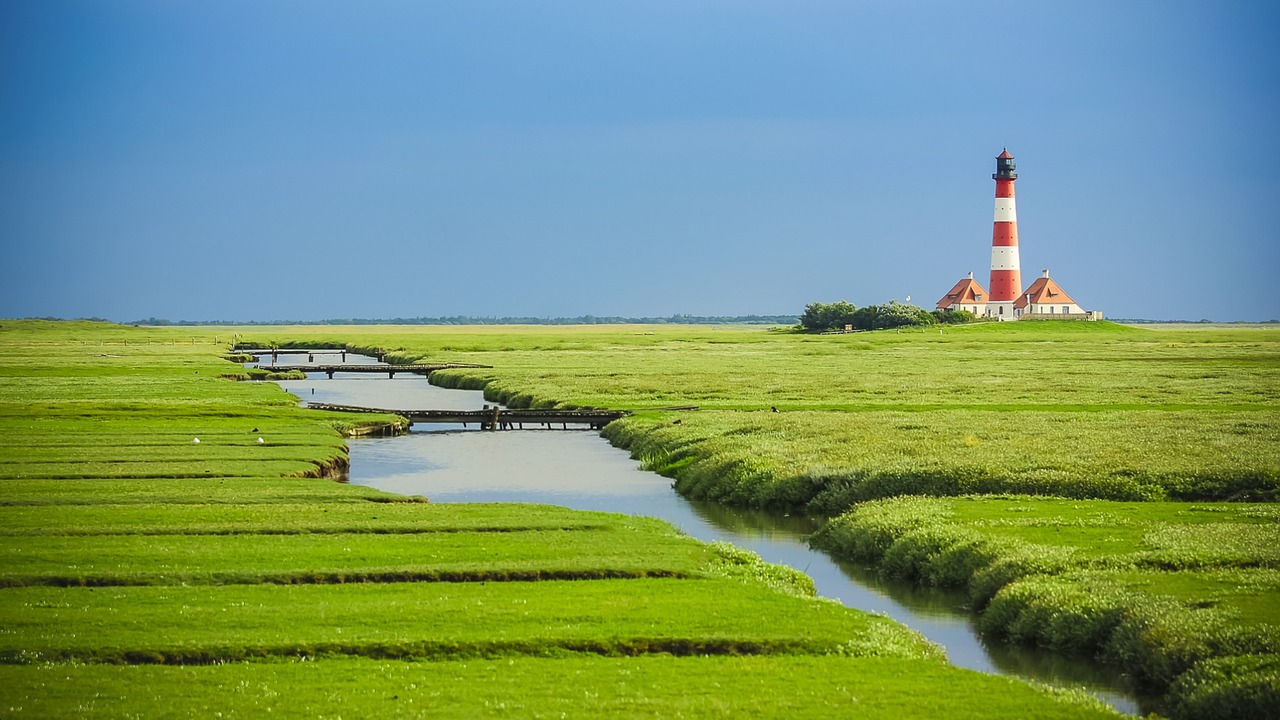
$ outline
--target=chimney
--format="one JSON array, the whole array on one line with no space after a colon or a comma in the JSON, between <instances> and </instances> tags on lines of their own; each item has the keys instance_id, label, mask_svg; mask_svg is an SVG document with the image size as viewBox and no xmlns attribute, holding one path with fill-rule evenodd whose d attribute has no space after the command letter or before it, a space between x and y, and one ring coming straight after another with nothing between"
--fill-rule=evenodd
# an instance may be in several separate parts
<instances>
[{"instance_id":1,"label":"chimney","mask_svg":"<svg viewBox=\"0 0 1280 720\"><path fill-rule=\"evenodd\" d=\"M1044 278L1048 278L1050 277L1048 268L1046 268L1042 270L1042 277Z\"/></svg>"},{"instance_id":2,"label":"chimney","mask_svg":"<svg viewBox=\"0 0 1280 720\"><path fill-rule=\"evenodd\" d=\"M971 270L968 274L968 279L972 280L973 278L973 273Z\"/></svg>"}]
</instances>

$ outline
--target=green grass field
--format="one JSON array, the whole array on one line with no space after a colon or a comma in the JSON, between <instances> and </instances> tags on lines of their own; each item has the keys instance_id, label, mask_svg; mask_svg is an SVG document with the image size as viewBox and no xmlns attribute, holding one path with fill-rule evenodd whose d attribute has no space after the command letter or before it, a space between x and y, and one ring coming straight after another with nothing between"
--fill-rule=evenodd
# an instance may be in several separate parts
<instances>
[{"instance_id":1,"label":"green grass field","mask_svg":"<svg viewBox=\"0 0 1280 720\"><path fill-rule=\"evenodd\" d=\"M346 462L343 433L360 430L349 416L305 411L274 384L231 381L239 366L224 360L234 336L226 330L132 328L88 323L0 321L0 707L6 717L378 716L661 717L812 717L854 713L861 717L1115 717L1092 698L951 667L936 647L895 622L813 597L809 578L731 547L698 543L653 520L530 505L439 505L324 480ZM396 417L360 417L361 422L396 424Z\"/></svg>"},{"instance_id":2,"label":"green grass field","mask_svg":"<svg viewBox=\"0 0 1280 720\"><path fill-rule=\"evenodd\" d=\"M822 336L732 327L279 328L245 331L255 342L315 342L385 349L399 361L454 360L494 365L492 370L452 370L433 375L433 383L484 390L488 398L520 406L584 405L636 410L634 416L610 425L604 434L650 468L669 476L686 496L745 506L838 515L872 499L886 498L884 532L913 537L892 554L861 554L850 542L832 542L836 529L867 522L843 519L823 541L839 555L876 561L886 574L972 588L980 607L992 602L982 621L994 636L1098 654L1169 697L1170 713L1203 717L1208 707L1249 708L1280 707L1280 673L1275 672L1270 574L1275 568L1277 518L1258 503L1277 501L1280 464L1280 328L1204 326L1128 327L1110 323L1028 322ZM1083 502L1046 526L965 515L931 537L908 522L915 508L908 496L957 497L1016 494L1030 516L1061 511L1059 497ZM1093 630L1067 640L1044 628L1044 613ZM1125 523L1098 520L1103 501L1128 501ZM1182 502L1229 520L1198 521ZM1243 578L1234 596L1222 590L1231 578ZM1074 601L1091 593L1107 599L1099 605ZM697 413L661 410L697 404ZM1089 624L1086 618L1135 618Z\"/></svg>"}]
</instances>

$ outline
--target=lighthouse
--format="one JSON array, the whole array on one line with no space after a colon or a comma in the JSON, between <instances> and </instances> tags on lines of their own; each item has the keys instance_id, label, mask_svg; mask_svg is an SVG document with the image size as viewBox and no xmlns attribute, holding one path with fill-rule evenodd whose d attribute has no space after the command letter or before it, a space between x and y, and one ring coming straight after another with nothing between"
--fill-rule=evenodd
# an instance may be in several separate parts
<instances>
[{"instance_id":1,"label":"lighthouse","mask_svg":"<svg viewBox=\"0 0 1280 720\"><path fill-rule=\"evenodd\" d=\"M1020 268L1015 199L1016 163L1006 147L996 159L996 171L992 177L996 182L989 296L986 310L988 315L1003 320L1015 320L1014 304L1019 298L1021 290Z\"/></svg>"},{"instance_id":2,"label":"lighthouse","mask_svg":"<svg viewBox=\"0 0 1280 720\"><path fill-rule=\"evenodd\" d=\"M996 160L996 172L992 176L996 183L991 263L990 292L984 290L974 278L973 271L958 282L936 305L938 310L953 312L960 311L999 320L1018 320L1071 319L1098 320L1102 318L1101 311L1083 310L1049 275L1048 270L1025 291L1021 290L1020 264L1014 186L1017 176L1014 158L1005 147Z\"/></svg>"}]
</instances>

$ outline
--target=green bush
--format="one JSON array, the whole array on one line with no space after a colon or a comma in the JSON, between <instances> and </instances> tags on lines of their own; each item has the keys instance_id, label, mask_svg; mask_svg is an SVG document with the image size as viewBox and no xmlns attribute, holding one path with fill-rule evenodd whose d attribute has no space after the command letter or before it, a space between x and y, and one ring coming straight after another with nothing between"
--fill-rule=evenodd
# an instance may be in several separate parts
<instances>
[{"instance_id":1,"label":"green bush","mask_svg":"<svg viewBox=\"0 0 1280 720\"><path fill-rule=\"evenodd\" d=\"M973 313L966 310L951 310L935 309L930 313L939 324L964 324L973 322L977 320L977 316Z\"/></svg>"},{"instance_id":2,"label":"green bush","mask_svg":"<svg viewBox=\"0 0 1280 720\"><path fill-rule=\"evenodd\" d=\"M809 331L821 331L842 330L850 326L855 330L889 329L908 326L932 325L940 321L934 315L917 306L899 303L895 299L883 305L871 305L859 308L847 302L825 303L816 302L808 304L800 319L800 326Z\"/></svg>"},{"instance_id":3,"label":"green bush","mask_svg":"<svg viewBox=\"0 0 1280 720\"><path fill-rule=\"evenodd\" d=\"M855 315L855 328L860 329L888 329L909 326L931 325L936 323L936 319L928 312L917 306L898 303L895 299L886 304L878 306L874 305L861 308Z\"/></svg>"},{"instance_id":4,"label":"green bush","mask_svg":"<svg viewBox=\"0 0 1280 720\"><path fill-rule=\"evenodd\" d=\"M840 330L846 326L854 323L854 316L857 311L857 307L843 300L835 303L824 303L816 302L806 305L805 310L800 319L800 324L803 328L813 331Z\"/></svg>"}]
</instances>

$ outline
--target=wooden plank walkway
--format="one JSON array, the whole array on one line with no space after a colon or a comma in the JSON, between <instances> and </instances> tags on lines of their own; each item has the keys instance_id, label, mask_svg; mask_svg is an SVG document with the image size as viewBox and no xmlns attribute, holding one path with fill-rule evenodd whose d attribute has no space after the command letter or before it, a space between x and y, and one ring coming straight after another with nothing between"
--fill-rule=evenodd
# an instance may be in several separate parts
<instances>
[{"instance_id":1,"label":"wooden plank walkway","mask_svg":"<svg viewBox=\"0 0 1280 720\"><path fill-rule=\"evenodd\" d=\"M478 364L454 363L394 365L378 364L336 364L309 363L305 364L284 364L256 365L254 367L278 371L324 372L331 380L337 372L366 373L386 373L390 378L394 378L396 373L411 373L428 375L436 370L456 368L491 368L492 366Z\"/></svg>"},{"instance_id":2,"label":"wooden plank walkway","mask_svg":"<svg viewBox=\"0 0 1280 720\"><path fill-rule=\"evenodd\" d=\"M408 418L411 423L444 423L469 425L474 423L481 429L491 430L504 429L524 429L525 424L554 429L553 425L560 425L562 429L568 429L568 425L587 425L594 429L600 429L612 421L629 415L629 411L613 410L512 409L503 409L496 406L479 410L412 410L377 408L323 403L308 403L307 408L346 412L395 414Z\"/></svg>"}]
</instances>

